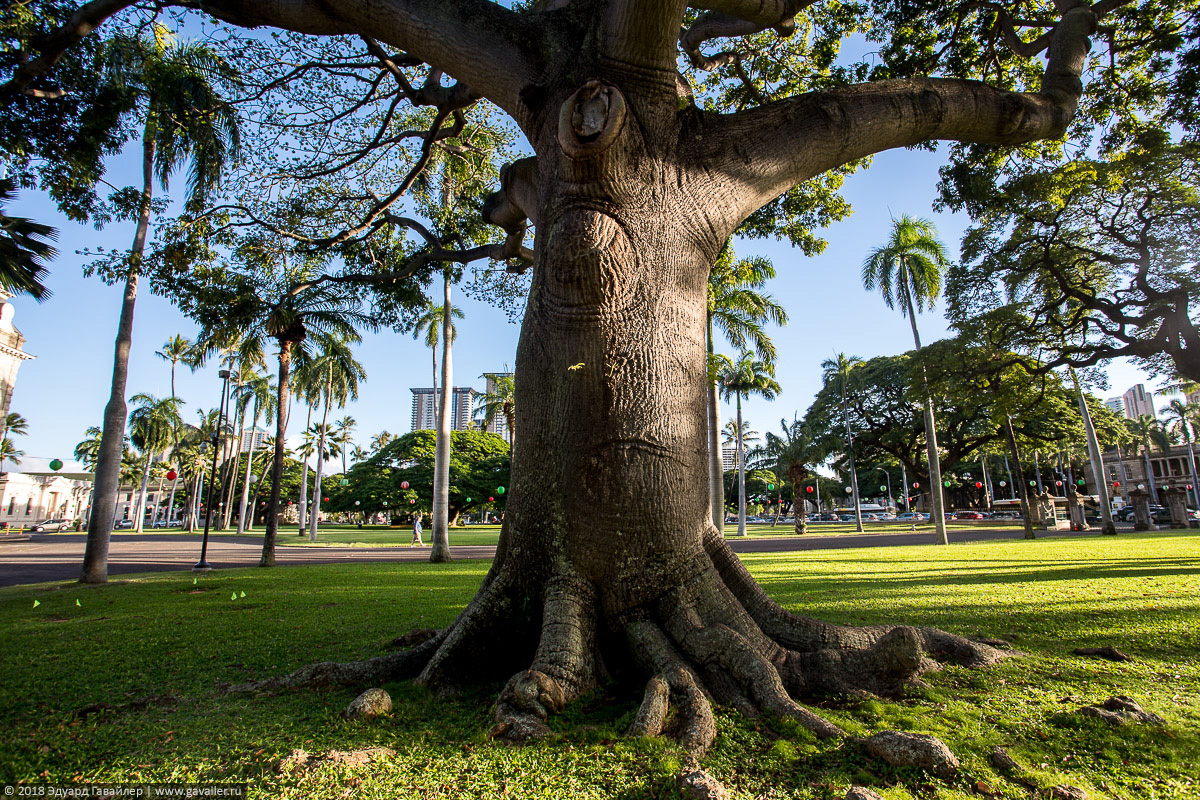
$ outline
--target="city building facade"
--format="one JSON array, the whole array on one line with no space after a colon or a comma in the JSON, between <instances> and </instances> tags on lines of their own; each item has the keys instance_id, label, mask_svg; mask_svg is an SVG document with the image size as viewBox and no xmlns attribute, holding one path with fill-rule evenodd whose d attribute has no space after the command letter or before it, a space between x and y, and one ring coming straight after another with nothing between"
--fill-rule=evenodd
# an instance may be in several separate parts
<instances>
[{"instance_id":1,"label":"city building facade","mask_svg":"<svg viewBox=\"0 0 1200 800\"><path fill-rule=\"evenodd\" d=\"M1122 396L1124 407L1124 415L1131 420L1144 416L1154 417L1156 413L1153 400L1153 394L1145 390L1144 384L1137 384L1125 392Z\"/></svg>"},{"instance_id":2,"label":"city building facade","mask_svg":"<svg viewBox=\"0 0 1200 800\"><path fill-rule=\"evenodd\" d=\"M412 421L411 431L437 429L437 406L436 402L441 395L442 389L436 391L432 388L410 388L413 395L411 422ZM453 387L451 395L451 430L467 430L475 427L473 422L474 400L477 394L476 390L470 387Z\"/></svg>"},{"instance_id":3,"label":"city building facade","mask_svg":"<svg viewBox=\"0 0 1200 800\"><path fill-rule=\"evenodd\" d=\"M508 421L504 414L497 414L490 423L486 425L484 429L489 432L495 433L511 443ZM514 377L512 372L502 372L485 374L486 384L486 393L490 395L496 391L497 382L501 379Z\"/></svg>"},{"instance_id":4,"label":"city building facade","mask_svg":"<svg viewBox=\"0 0 1200 800\"><path fill-rule=\"evenodd\" d=\"M32 472L0 472L0 521L10 528L26 527L47 519L87 520L92 491L92 475L87 473L61 474L48 470Z\"/></svg>"}]
</instances>

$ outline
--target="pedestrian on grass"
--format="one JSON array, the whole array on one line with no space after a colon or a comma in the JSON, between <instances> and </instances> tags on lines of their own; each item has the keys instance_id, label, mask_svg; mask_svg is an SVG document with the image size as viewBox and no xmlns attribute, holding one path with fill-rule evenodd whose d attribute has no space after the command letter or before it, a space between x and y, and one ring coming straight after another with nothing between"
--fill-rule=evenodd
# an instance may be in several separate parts
<instances>
[{"instance_id":1,"label":"pedestrian on grass","mask_svg":"<svg viewBox=\"0 0 1200 800\"><path fill-rule=\"evenodd\" d=\"M422 514L418 513L414 516L413 529L413 537L410 546L423 546L422 535Z\"/></svg>"}]
</instances>

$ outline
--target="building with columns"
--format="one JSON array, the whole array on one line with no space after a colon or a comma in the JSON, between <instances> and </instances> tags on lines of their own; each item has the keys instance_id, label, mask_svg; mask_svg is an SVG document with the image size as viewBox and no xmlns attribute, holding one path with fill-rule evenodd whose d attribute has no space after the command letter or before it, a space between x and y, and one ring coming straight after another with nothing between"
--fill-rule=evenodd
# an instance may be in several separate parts
<instances>
[{"instance_id":1,"label":"building with columns","mask_svg":"<svg viewBox=\"0 0 1200 800\"><path fill-rule=\"evenodd\" d=\"M47 519L65 519L86 521L89 512L93 483L93 474L85 472L58 472L43 468L19 472L0 472L0 522L7 523L9 528L26 527Z\"/></svg>"},{"instance_id":2,"label":"building with columns","mask_svg":"<svg viewBox=\"0 0 1200 800\"><path fill-rule=\"evenodd\" d=\"M22 362L36 357L23 351L25 338L13 324L14 306L6 300L12 295L0 290L0 330L0 430L10 410L11 400L17 376L17 372Z\"/></svg>"}]
</instances>

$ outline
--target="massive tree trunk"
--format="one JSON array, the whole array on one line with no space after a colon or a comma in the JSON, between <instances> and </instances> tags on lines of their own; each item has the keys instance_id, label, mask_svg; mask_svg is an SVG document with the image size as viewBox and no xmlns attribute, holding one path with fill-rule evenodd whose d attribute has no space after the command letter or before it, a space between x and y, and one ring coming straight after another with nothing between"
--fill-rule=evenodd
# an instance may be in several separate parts
<instances>
[{"instance_id":1,"label":"massive tree trunk","mask_svg":"<svg viewBox=\"0 0 1200 800\"><path fill-rule=\"evenodd\" d=\"M374 682L410 676L439 693L515 671L496 702L496 735L520 740L548 733L545 718L623 668L650 678L632 731L652 735L662 732L668 703L678 711L672 731L693 752L703 751L716 735L709 702L791 718L823 737L843 732L793 700L831 694L898 693L937 658L976 667L1000 659L1001 651L941 631L906 627L839 627L792 614L770 601L726 544L714 521L707 487L705 296L708 273L722 244L748 215L799 182L871 153L940 138L1004 145L1061 135L1076 106L1080 74L1096 15L1074 6L1056 29L1041 94L1017 94L966 81L902 80L815 92L723 117L680 102L675 61L684 5L613 0L590 20L585 7L520 18L492 4L418 3L382 6L334 1L304 8L303 29L311 33L374 32L397 48L442 65L515 117L537 155L509 167L484 214L520 241L527 216L537 228L533 275L517 355L517 412L523 447L513 454L512 488L495 559L476 597L449 627L416 649L349 665L317 665L266 685ZM227 1L213 6L240 24L268 22L278 15L300 25L297 7Z\"/></svg>"}]
</instances>

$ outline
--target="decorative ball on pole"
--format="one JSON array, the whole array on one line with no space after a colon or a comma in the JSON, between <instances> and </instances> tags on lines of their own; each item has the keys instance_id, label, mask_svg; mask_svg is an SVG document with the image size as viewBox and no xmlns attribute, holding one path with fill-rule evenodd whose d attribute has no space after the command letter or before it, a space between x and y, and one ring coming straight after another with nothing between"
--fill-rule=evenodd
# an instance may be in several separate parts
<instances>
[{"instance_id":1,"label":"decorative ball on pole","mask_svg":"<svg viewBox=\"0 0 1200 800\"><path fill-rule=\"evenodd\" d=\"M410 485L408 481L402 481L400 485L401 489L408 489Z\"/></svg>"},{"instance_id":2,"label":"decorative ball on pole","mask_svg":"<svg viewBox=\"0 0 1200 800\"><path fill-rule=\"evenodd\" d=\"M775 485L769 483L767 486L768 491L772 491L775 489Z\"/></svg>"},{"instance_id":3,"label":"decorative ball on pole","mask_svg":"<svg viewBox=\"0 0 1200 800\"><path fill-rule=\"evenodd\" d=\"M852 487L845 487L845 493L848 495L852 493Z\"/></svg>"},{"instance_id":4,"label":"decorative ball on pole","mask_svg":"<svg viewBox=\"0 0 1200 800\"><path fill-rule=\"evenodd\" d=\"M920 489L920 483L918 482L914 482L913 484L913 488L916 489Z\"/></svg>"},{"instance_id":5,"label":"decorative ball on pole","mask_svg":"<svg viewBox=\"0 0 1200 800\"><path fill-rule=\"evenodd\" d=\"M165 474L166 480L173 481L179 476L175 470L170 470ZM53 461L50 466L53 468Z\"/></svg>"},{"instance_id":6,"label":"decorative ball on pole","mask_svg":"<svg viewBox=\"0 0 1200 800\"><path fill-rule=\"evenodd\" d=\"M359 506L361 505L361 501L357 500L355 500L354 503L355 506Z\"/></svg>"},{"instance_id":7,"label":"decorative ball on pole","mask_svg":"<svg viewBox=\"0 0 1200 800\"><path fill-rule=\"evenodd\" d=\"M883 492L887 491L887 487L884 485L880 485L879 487L879 491Z\"/></svg>"},{"instance_id":8,"label":"decorative ball on pole","mask_svg":"<svg viewBox=\"0 0 1200 800\"><path fill-rule=\"evenodd\" d=\"M60 470L63 466L63 462L59 459L55 458L49 462L49 466L51 470L56 472Z\"/></svg>"},{"instance_id":9,"label":"decorative ball on pole","mask_svg":"<svg viewBox=\"0 0 1200 800\"><path fill-rule=\"evenodd\" d=\"M416 500L414 499L410 499L410 504L415 504Z\"/></svg>"},{"instance_id":10,"label":"decorative ball on pole","mask_svg":"<svg viewBox=\"0 0 1200 800\"><path fill-rule=\"evenodd\" d=\"M806 489L806 493L810 494L814 492L814 488L811 486L807 486Z\"/></svg>"},{"instance_id":11,"label":"decorative ball on pole","mask_svg":"<svg viewBox=\"0 0 1200 800\"><path fill-rule=\"evenodd\" d=\"M983 483L979 481L976 481L974 485L976 489L982 489L983 487Z\"/></svg>"},{"instance_id":12,"label":"decorative ball on pole","mask_svg":"<svg viewBox=\"0 0 1200 800\"><path fill-rule=\"evenodd\" d=\"M949 488L951 486L951 482L949 481L944 481L943 485L944 485L945 488Z\"/></svg>"},{"instance_id":13,"label":"decorative ball on pole","mask_svg":"<svg viewBox=\"0 0 1200 800\"><path fill-rule=\"evenodd\" d=\"M1008 485L1006 481L1002 480L999 482L999 486L1003 488L1008 486L1006 485Z\"/></svg>"}]
</instances>

